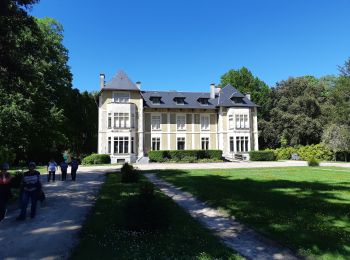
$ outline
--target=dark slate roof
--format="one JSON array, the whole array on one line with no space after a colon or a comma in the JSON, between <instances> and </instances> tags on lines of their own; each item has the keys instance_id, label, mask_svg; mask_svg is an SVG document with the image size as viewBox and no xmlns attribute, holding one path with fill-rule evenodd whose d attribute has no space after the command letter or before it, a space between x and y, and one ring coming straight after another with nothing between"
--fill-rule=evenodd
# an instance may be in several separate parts
<instances>
[{"instance_id":1,"label":"dark slate roof","mask_svg":"<svg viewBox=\"0 0 350 260\"><path fill-rule=\"evenodd\" d=\"M258 106L247 98L235 88L230 85L227 85L218 93L214 99L210 99L210 92L188 92L166 91L140 91L144 99L146 107L155 108L178 108L201 109L214 109L221 106L226 107L256 107ZM185 97L185 104L178 104L173 100L177 97ZM209 98L209 105L203 105L198 102L199 98ZM150 98L152 97L161 97L161 104L153 104ZM242 98L243 103L235 103L233 98Z\"/></svg>"},{"instance_id":2,"label":"dark slate roof","mask_svg":"<svg viewBox=\"0 0 350 260\"><path fill-rule=\"evenodd\" d=\"M180 108L199 109L197 108L204 109L215 109L216 107L217 99L209 99L210 95L209 93L201 92L188 92L166 91L142 91L141 93L144 99L146 107L155 108ZM198 98L208 98L210 103L207 105L203 105L198 102ZM153 104L150 98L152 97L161 97L161 104ZM175 100L176 96L181 98L185 97L185 104L177 104Z\"/></svg>"},{"instance_id":3,"label":"dark slate roof","mask_svg":"<svg viewBox=\"0 0 350 260\"><path fill-rule=\"evenodd\" d=\"M111 81L107 82L103 89L122 90L135 90L139 91L139 89L128 77L125 72L120 70L117 73L112 79Z\"/></svg>"}]
</instances>

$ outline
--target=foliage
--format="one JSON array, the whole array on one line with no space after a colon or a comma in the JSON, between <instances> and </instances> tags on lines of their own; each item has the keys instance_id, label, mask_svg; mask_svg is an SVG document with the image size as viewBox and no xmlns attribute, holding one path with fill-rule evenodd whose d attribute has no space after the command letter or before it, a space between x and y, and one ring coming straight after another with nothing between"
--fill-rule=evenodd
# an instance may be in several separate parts
<instances>
[{"instance_id":1,"label":"foliage","mask_svg":"<svg viewBox=\"0 0 350 260\"><path fill-rule=\"evenodd\" d=\"M229 70L228 72L221 76L221 80L219 86L219 87L223 88L228 84L230 84L234 87L239 91L246 94L251 94L252 101L261 106L258 112L258 117L266 118L270 109L270 98L269 100L270 89L265 82L261 81L258 77L253 76L252 72L245 67L240 68L242 69L236 70Z\"/></svg>"},{"instance_id":2,"label":"foliage","mask_svg":"<svg viewBox=\"0 0 350 260\"><path fill-rule=\"evenodd\" d=\"M138 182L139 178L139 174L137 170L131 165L127 163L123 163L125 164L121 167L121 182L126 183L133 183Z\"/></svg>"},{"instance_id":3,"label":"foliage","mask_svg":"<svg viewBox=\"0 0 350 260\"><path fill-rule=\"evenodd\" d=\"M292 155L293 154L298 154L300 158L300 159L308 161L312 159L313 158L322 161L329 161L333 159L334 153L323 144L315 144L317 145L313 145L294 147L288 147L273 149L268 149L268 151L272 151L275 155L277 160L290 160Z\"/></svg>"},{"instance_id":4,"label":"foliage","mask_svg":"<svg viewBox=\"0 0 350 260\"><path fill-rule=\"evenodd\" d=\"M97 111L93 95L81 93L77 90L72 89L72 77L68 63L68 51L63 45L63 26L51 18L37 19L27 14L27 9L38 1L32 0L12 1L1 1L0 14L0 140L3 149L11 150L15 155L15 163L21 160L31 160L45 162L56 153L60 153L64 150L73 150L76 154L92 152L96 146L97 120Z\"/></svg>"},{"instance_id":5,"label":"foliage","mask_svg":"<svg viewBox=\"0 0 350 260\"><path fill-rule=\"evenodd\" d=\"M12 188L19 189L23 178L23 174L25 174L21 171L17 171L13 174L12 175L11 186Z\"/></svg>"},{"instance_id":6,"label":"foliage","mask_svg":"<svg viewBox=\"0 0 350 260\"><path fill-rule=\"evenodd\" d=\"M237 169L226 169L172 170L156 171L158 176L186 191L190 192L200 200L209 204L213 207L223 209L230 215L268 237L292 249L305 259L350 259L350 252L347 247L350 243L350 219L346 217L349 213L350 189L350 169L341 167L283 167L279 168Z\"/></svg>"},{"instance_id":7,"label":"foliage","mask_svg":"<svg viewBox=\"0 0 350 260\"><path fill-rule=\"evenodd\" d=\"M222 151L220 150L162 150L158 151L150 151L148 154L149 158L151 162L164 162L168 161L177 162L187 162L189 163L196 162L203 159L220 160L222 159Z\"/></svg>"},{"instance_id":8,"label":"foliage","mask_svg":"<svg viewBox=\"0 0 350 260\"><path fill-rule=\"evenodd\" d=\"M311 158L308 162L308 166L312 167L316 167L319 166L319 161L314 158Z\"/></svg>"},{"instance_id":9,"label":"foliage","mask_svg":"<svg viewBox=\"0 0 350 260\"><path fill-rule=\"evenodd\" d=\"M336 153L339 152L349 152L350 150L350 127L344 125L340 125L332 124L328 126L327 126L323 134L322 138L324 143L328 148Z\"/></svg>"},{"instance_id":10,"label":"foliage","mask_svg":"<svg viewBox=\"0 0 350 260\"><path fill-rule=\"evenodd\" d=\"M71 256L71 260L80 259L155 259L195 259L204 254L213 259L242 259L237 255L217 240L215 236L208 230L186 213L170 199L157 190L154 193L154 197L167 211L167 228L148 231L131 231L126 228L124 208L130 199L135 200L140 190L139 189L139 183L129 184L120 183L120 174L110 174L106 176L106 181L103 185L93 210L84 224L78 244Z\"/></svg>"},{"instance_id":11,"label":"foliage","mask_svg":"<svg viewBox=\"0 0 350 260\"><path fill-rule=\"evenodd\" d=\"M82 163L84 165L102 164L110 164L111 162L110 155L106 154L92 154L83 158Z\"/></svg>"},{"instance_id":12,"label":"foliage","mask_svg":"<svg viewBox=\"0 0 350 260\"><path fill-rule=\"evenodd\" d=\"M249 152L249 156L251 161L275 161L276 159L276 157L273 151L270 151L267 150L263 151L251 151Z\"/></svg>"},{"instance_id":13,"label":"foliage","mask_svg":"<svg viewBox=\"0 0 350 260\"><path fill-rule=\"evenodd\" d=\"M282 147L284 148L279 148L272 150L273 149L268 149L269 151L273 151L275 155L277 160L290 160L293 153L294 154L298 154L298 149L293 147Z\"/></svg>"}]
</instances>

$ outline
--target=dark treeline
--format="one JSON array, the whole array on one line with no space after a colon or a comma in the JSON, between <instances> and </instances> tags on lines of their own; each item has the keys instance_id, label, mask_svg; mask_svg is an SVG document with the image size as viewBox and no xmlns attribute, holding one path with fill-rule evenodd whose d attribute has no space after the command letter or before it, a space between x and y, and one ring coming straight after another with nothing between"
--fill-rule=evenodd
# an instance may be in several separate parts
<instances>
[{"instance_id":1,"label":"dark treeline","mask_svg":"<svg viewBox=\"0 0 350 260\"><path fill-rule=\"evenodd\" d=\"M37 0L1 0L0 5L0 159L15 162L33 160L37 162L47 162L50 157L56 157L61 155L63 151L68 151L74 155L86 154L96 150L97 130L97 108L94 95L86 92L80 93L78 89L72 88L72 76L68 64L68 50L62 45L63 35L63 28L58 22L50 18L36 19L26 12Z\"/></svg>"},{"instance_id":2,"label":"dark treeline","mask_svg":"<svg viewBox=\"0 0 350 260\"><path fill-rule=\"evenodd\" d=\"M230 83L244 93L251 93L252 100L261 106L258 111L259 138L260 149L316 144L323 142L332 150L336 152L350 152L350 60L350 58L344 65L339 67L339 76L325 76L320 78L316 78L312 76L294 77L278 82L274 87L270 88L262 81L253 75L246 67L239 70L232 70L228 72L221 77L221 86Z\"/></svg>"}]
</instances>

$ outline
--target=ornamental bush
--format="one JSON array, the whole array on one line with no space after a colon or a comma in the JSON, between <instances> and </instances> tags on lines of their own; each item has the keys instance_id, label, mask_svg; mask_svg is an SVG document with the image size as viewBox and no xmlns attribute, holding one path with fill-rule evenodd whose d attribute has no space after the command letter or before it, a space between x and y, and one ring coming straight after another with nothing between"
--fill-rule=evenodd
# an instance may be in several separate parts
<instances>
[{"instance_id":1,"label":"ornamental bush","mask_svg":"<svg viewBox=\"0 0 350 260\"><path fill-rule=\"evenodd\" d=\"M276 159L275 153L272 151L264 150L262 151L251 151L249 152L250 160L253 161L275 161Z\"/></svg>"},{"instance_id":2,"label":"ornamental bush","mask_svg":"<svg viewBox=\"0 0 350 260\"><path fill-rule=\"evenodd\" d=\"M110 164L111 162L110 156L107 154L92 154L83 158L82 163L84 165L102 164Z\"/></svg>"},{"instance_id":3,"label":"ornamental bush","mask_svg":"<svg viewBox=\"0 0 350 260\"><path fill-rule=\"evenodd\" d=\"M121 182L126 183L133 183L138 182L139 178L139 174L138 173L134 168L133 166L125 162L121 169Z\"/></svg>"},{"instance_id":4,"label":"ornamental bush","mask_svg":"<svg viewBox=\"0 0 350 260\"><path fill-rule=\"evenodd\" d=\"M314 158L311 158L308 162L308 166L312 167L316 167L319 166L319 161Z\"/></svg>"},{"instance_id":5,"label":"ornamental bush","mask_svg":"<svg viewBox=\"0 0 350 260\"><path fill-rule=\"evenodd\" d=\"M222 159L222 151L220 150L162 150L158 151L150 151L148 154L149 158L151 162L164 162L168 161L175 162L195 162L202 159L210 159L215 160L217 161Z\"/></svg>"}]
</instances>

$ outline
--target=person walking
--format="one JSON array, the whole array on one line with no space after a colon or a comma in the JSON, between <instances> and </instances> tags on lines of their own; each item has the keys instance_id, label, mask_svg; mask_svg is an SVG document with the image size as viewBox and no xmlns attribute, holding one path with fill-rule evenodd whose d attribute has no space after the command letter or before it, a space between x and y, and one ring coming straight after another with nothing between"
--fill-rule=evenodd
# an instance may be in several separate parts
<instances>
[{"instance_id":1,"label":"person walking","mask_svg":"<svg viewBox=\"0 0 350 260\"><path fill-rule=\"evenodd\" d=\"M1 166L0 179L0 222L4 219L7 211L7 203L8 201L11 197L11 186L10 186L12 178L8 172L9 168L9 164L4 162Z\"/></svg>"},{"instance_id":2,"label":"person walking","mask_svg":"<svg viewBox=\"0 0 350 260\"><path fill-rule=\"evenodd\" d=\"M31 200L31 213L29 217L34 218L36 214L36 208L38 197L39 196L42 189L42 185L40 179L40 174L39 172L35 170L36 166L35 162L30 162L28 166L28 171L24 173L21 186L20 193L20 202L21 208L20 215L15 219L18 220L25 220L26 218L26 213L29 200Z\"/></svg>"},{"instance_id":3,"label":"person walking","mask_svg":"<svg viewBox=\"0 0 350 260\"><path fill-rule=\"evenodd\" d=\"M49 161L47 168L48 174L48 182L50 182L51 176L52 174L52 179L54 183L55 181L55 174L58 167L56 162L55 162L53 158Z\"/></svg>"},{"instance_id":4,"label":"person walking","mask_svg":"<svg viewBox=\"0 0 350 260\"><path fill-rule=\"evenodd\" d=\"M70 164L71 166L71 175L72 181L75 181L76 179L76 175L79 164L77 160L74 158L73 157Z\"/></svg>"},{"instance_id":5,"label":"person walking","mask_svg":"<svg viewBox=\"0 0 350 260\"><path fill-rule=\"evenodd\" d=\"M60 163L61 175L62 173L61 177L61 180L64 181L66 180L68 165L65 160Z\"/></svg>"}]
</instances>

